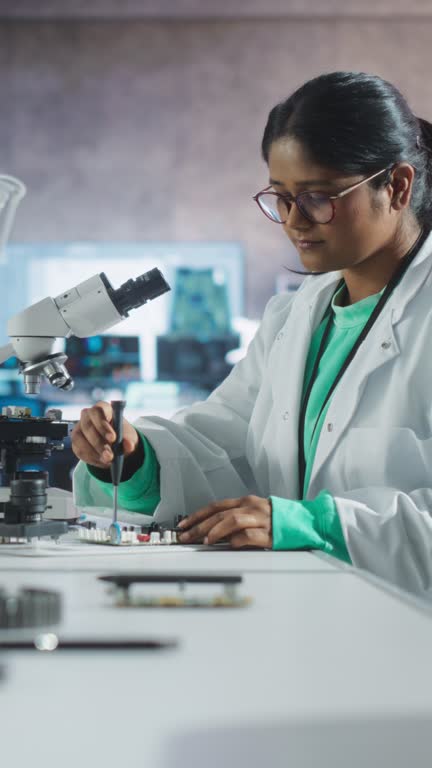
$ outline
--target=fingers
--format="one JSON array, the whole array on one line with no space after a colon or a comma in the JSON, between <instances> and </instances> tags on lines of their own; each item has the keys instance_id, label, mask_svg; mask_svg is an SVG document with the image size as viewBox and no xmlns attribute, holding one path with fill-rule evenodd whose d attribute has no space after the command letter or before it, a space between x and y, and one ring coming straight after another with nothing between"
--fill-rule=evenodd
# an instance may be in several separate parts
<instances>
[{"instance_id":1,"label":"fingers","mask_svg":"<svg viewBox=\"0 0 432 768\"><path fill-rule=\"evenodd\" d=\"M80 420L72 432L72 448L76 456L87 463L97 466L105 468L109 465L112 460L113 456L110 445L115 439L115 433L110 423L112 416L112 409L110 404L106 402L100 401L90 408L82 410Z\"/></svg>"},{"instance_id":2,"label":"fingers","mask_svg":"<svg viewBox=\"0 0 432 768\"><path fill-rule=\"evenodd\" d=\"M228 509L231 509L242 506L243 498L239 498L235 499L226 499L214 502L207 506L200 509L186 517L179 523L179 527L184 529L185 531L213 516L223 512Z\"/></svg>"},{"instance_id":3,"label":"fingers","mask_svg":"<svg viewBox=\"0 0 432 768\"><path fill-rule=\"evenodd\" d=\"M116 440L116 434L111 424L112 416L112 408L110 404L104 401L100 401L93 406L82 411L80 420L72 432L72 449L76 456L87 463L102 468L108 468L113 459L113 453L110 446ZM139 440L138 434L134 427L124 418L123 423L123 445L125 457L131 454L137 447Z\"/></svg>"},{"instance_id":4,"label":"fingers","mask_svg":"<svg viewBox=\"0 0 432 768\"><path fill-rule=\"evenodd\" d=\"M86 439L98 453L102 453L105 445L114 442L115 437L115 433L110 425L101 415L99 409L90 408L83 411L81 417L80 424L81 430Z\"/></svg>"},{"instance_id":5,"label":"fingers","mask_svg":"<svg viewBox=\"0 0 432 768\"><path fill-rule=\"evenodd\" d=\"M223 539L231 538L234 534L243 532L247 529L262 528L269 527L269 516L263 511L253 511L248 508L241 508L227 514L225 518L212 527L208 532L207 539L207 544L214 544Z\"/></svg>"},{"instance_id":6,"label":"fingers","mask_svg":"<svg viewBox=\"0 0 432 768\"><path fill-rule=\"evenodd\" d=\"M77 457L90 465L105 469L109 467L113 457L112 452L108 445L101 451L96 450L94 446L88 441L78 423L72 433L72 450Z\"/></svg>"},{"instance_id":7,"label":"fingers","mask_svg":"<svg viewBox=\"0 0 432 768\"><path fill-rule=\"evenodd\" d=\"M195 543L205 540L205 543L213 544L223 539L230 539L236 533L255 527L266 529L271 539L271 504L269 500L254 496L248 496L241 499L232 499L214 503L190 516L183 523L188 523L190 527L180 526L184 529L179 536L179 542L184 543ZM195 525L190 524L195 519Z\"/></svg>"},{"instance_id":8,"label":"fingers","mask_svg":"<svg viewBox=\"0 0 432 768\"><path fill-rule=\"evenodd\" d=\"M81 418L85 417L86 419L90 419L97 429L102 432L106 432L112 436L114 440L115 434L111 424L113 416L113 412L110 403L102 401L98 401L95 405L82 411Z\"/></svg>"},{"instance_id":9,"label":"fingers","mask_svg":"<svg viewBox=\"0 0 432 768\"><path fill-rule=\"evenodd\" d=\"M140 439L139 435L135 427L131 424L125 419L123 419L123 445L125 458L132 453L137 449Z\"/></svg>"},{"instance_id":10,"label":"fingers","mask_svg":"<svg viewBox=\"0 0 432 768\"><path fill-rule=\"evenodd\" d=\"M216 512L209 517L196 524L187 530L180 533L179 537L180 543L194 543L202 541L213 527L223 520L226 515L228 515L231 510L225 510L221 509L220 511Z\"/></svg>"}]
</instances>

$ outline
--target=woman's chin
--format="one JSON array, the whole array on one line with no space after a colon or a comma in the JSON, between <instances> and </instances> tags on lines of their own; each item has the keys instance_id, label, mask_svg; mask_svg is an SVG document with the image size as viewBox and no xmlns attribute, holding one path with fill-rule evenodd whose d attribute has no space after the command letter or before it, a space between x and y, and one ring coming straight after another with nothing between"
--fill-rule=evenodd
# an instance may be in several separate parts
<instances>
[{"instance_id":1,"label":"woman's chin","mask_svg":"<svg viewBox=\"0 0 432 768\"><path fill-rule=\"evenodd\" d=\"M299 254L301 263L305 270L312 272L328 272L333 270L329 266L328 260L315 256L309 256L303 253Z\"/></svg>"}]
</instances>

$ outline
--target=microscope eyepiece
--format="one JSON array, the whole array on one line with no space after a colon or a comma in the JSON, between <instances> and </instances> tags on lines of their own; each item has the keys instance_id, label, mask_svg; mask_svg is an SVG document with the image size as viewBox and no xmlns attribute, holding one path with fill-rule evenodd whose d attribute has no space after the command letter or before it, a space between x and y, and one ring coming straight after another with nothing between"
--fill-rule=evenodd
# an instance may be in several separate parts
<instances>
[{"instance_id":1,"label":"microscope eyepiece","mask_svg":"<svg viewBox=\"0 0 432 768\"><path fill-rule=\"evenodd\" d=\"M100 276L103 281L112 302L117 310L123 317L127 317L130 310L138 307L170 290L170 286L168 285L159 269L154 268L136 278L131 278L123 284L118 289L114 290L108 280L103 272Z\"/></svg>"}]
</instances>

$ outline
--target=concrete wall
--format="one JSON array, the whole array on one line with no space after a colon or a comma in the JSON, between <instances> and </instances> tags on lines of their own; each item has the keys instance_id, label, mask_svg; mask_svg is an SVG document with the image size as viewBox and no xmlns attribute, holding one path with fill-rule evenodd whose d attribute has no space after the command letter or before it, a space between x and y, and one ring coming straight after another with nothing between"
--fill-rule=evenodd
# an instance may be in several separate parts
<instances>
[{"instance_id":1,"label":"concrete wall","mask_svg":"<svg viewBox=\"0 0 432 768\"><path fill-rule=\"evenodd\" d=\"M430 11L430 0L418 0L410 5L413 18L371 19L319 18L170 21L164 20L0 20L0 170L20 176L30 189L17 217L13 240L238 240L244 243L247 255L247 305L250 316L258 316L274 288L274 277L292 253L283 232L262 217L250 196L267 183L266 168L260 159L259 144L269 109L307 79L322 72L337 69L367 70L388 78L404 91L416 112L432 120L432 81L429 73L432 32L432 17L415 20L415 13ZM362 3L371 14L374 8L391 9L387 1ZM13 4L0 0L0 15L7 16ZM332 3L327 0L319 8L331 9ZM15 10L32 4L14 3ZM401 3L392 3L396 8L407 13ZM39 2L38 9L56 4Z\"/></svg>"}]
</instances>

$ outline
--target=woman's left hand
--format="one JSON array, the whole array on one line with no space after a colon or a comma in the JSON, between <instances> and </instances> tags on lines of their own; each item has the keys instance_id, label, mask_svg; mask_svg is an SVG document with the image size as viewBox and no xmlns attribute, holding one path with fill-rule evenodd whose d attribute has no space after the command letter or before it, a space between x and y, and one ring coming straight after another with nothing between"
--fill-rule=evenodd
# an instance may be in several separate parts
<instances>
[{"instance_id":1,"label":"woman's left hand","mask_svg":"<svg viewBox=\"0 0 432 768\"><path fill-rule=\"evenodd\" d=\"M239 498L218 501L198 510L182 520L179 526L183 531L179 535L179 542L188 544L202 542L206 544L214 544L223 539L228 541L233 548L251 547L272 548L272 510L270 500L252 495Z\"/></svg>"}]
</instances>

